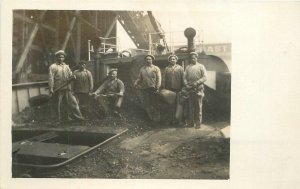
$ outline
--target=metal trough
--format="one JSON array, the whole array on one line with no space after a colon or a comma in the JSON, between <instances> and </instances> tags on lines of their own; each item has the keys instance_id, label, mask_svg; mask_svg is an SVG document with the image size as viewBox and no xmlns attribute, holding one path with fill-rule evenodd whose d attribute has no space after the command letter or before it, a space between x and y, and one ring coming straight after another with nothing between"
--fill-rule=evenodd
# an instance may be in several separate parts
<instances>
[{"instance_id":1,"label":"metal trough","mask_svg":"<svg viewBox=\"0 0 300 189\"><path fill-rule=\"evenodd\" d=\"M14 175L21 175L26 173L28 178L33 170L49 170L61 167L82 156L98 148L102 145L125 133L129 129L118 130L108 129L100 131L74 131L58 130L54 131L48 130L12 130L12 137L13 141L12 148L12 156L13 172L22 172Z\"/></svg>"}]
</instances>

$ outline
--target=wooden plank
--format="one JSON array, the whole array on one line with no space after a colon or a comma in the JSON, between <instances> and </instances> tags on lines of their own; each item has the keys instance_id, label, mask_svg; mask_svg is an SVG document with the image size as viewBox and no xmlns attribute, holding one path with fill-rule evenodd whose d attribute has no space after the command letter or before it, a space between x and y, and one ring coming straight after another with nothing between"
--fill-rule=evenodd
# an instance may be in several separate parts
<instances>
[{"instance_id":1,"label":"wooden plank","mask_svg":"<svg viewBox=\"0 0 300 189\"><path fill-rule=\"evenodd\" d=\"M25 108L26 107L30 106L29 105L28 99L29 100L28 92L26 91L29 91L25 88L26 89L22 89L18 90L18 100L19 108L19 112L23 111Z\"/></svg>"},{"instance_id":2,"label":"wooden plank","mask_svg":"<svg viewBox=\"0 0 300 189\"><path fill-rule=\"evenodd\" d=\"M106 41L105 37L106 38L108 38L110 35L113 29L116 25L116 23L118 19L119 16L117 14L114 19L110 25L104 37L103 42L104 44ZM108 45L109 46L111 47L111 45ZM115 46L116 50L117 50L117 49ZM106 49L103 50L106 51ZM105 44L107 45L107 43ZM115 45L114 43L113 45Z\"/></svg>"},{"instance_id":3,"label":"wooden plank","mask_svg":"<svg viewBox=\"0 0 300 189\"><path fill-rule=\"evenodd\" d=\"M117 21L119 16L117 15L116 15L110 26L105 35L105 38L109 37L112 31L112 30L116 24L116 20Z\"/></svg>"},{"instance_id":4,"label":"wooden plank","mask_svg":"<svg viewBox=\"0 0 300 189\"><path fill-rule=\"evenodd\" d=\"M24 49L25 45L25 41L26 37L25 33L26 27L26 23L23 19L22 24L22 37L21 44L21 48ZM25 10L23 10L22 13L22 17L25 17L26 13L25 15Z\"/></svg>"},{"instance_id":5,"label":"wooden plank","mask_svg":"<svg viewBox=\"0 0 300 189\"><path fill-rule=\"evenodd\" d=\"M72 34L72 32L74 28L76 21L76 17L75 15L72 19L72 21L71 21L69 29L67 33L63 44L61 49L64 50L65 50L68 42ZM76 14L80 13L78 12L80 11L76 11Z\"/></svg>"},{"instance_id":6,"label":"wooden plank","mask_svg":"<svg viewBox=\"0 0 300 189\"><path fill-rule=\"evenodd\" d=\"M71 32L70 40L71 38L71 43L73 48L73 52L75 55L76 57L76 47L72 33ZM66 11L64 11L66 19L68 25L71 25L69 18L69 17Z\"/></svg>"},{"instance_id":7,"label":"wooden plank","mask_svg":"<svg viewBox=\"0 0 300 189\"><path fill-rule=\"evenodd\" d=\"M13 83L12 88L26 88L28 86L36 86L40 85L38 86L44 85L44 86L48 84L48 81L43 81L41 82L36 82L24 83L14 84Z\"/></svg>"},{"instance_id":8,"label":"wooden plank","mask_svg":"<svg viewBox=\"0 0 300 189\"><path fill-rule=\"evenodd\" d=\"M36 23L31 33L27 42L21 55L16 67L15 73L19 73L21 70L23 66L28 53L30 49L30 45L31 46L36 35L40 25L39 23ZM46 11L43 11L40 16L39 19L41 21L42 21L45 15Z\"/></svg>"}]
</instances>

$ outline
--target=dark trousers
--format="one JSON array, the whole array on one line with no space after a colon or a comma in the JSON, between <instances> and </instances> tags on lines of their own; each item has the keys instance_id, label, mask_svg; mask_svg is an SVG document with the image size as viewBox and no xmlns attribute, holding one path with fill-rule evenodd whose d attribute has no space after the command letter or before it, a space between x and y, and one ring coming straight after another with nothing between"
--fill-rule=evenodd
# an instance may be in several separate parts
<instances>
[{"instance_id":1,"label":"dark trousers","mask_svg":"<svg viewBox=\"0 0 300 189\"><path fill-rule=\"evenodd\" d=\"M146 89L142 89L140 90L141 94L140 96L143 108L144 108L147 114L147 115L151 121L156 122L160 121L160 110L158 102L159 98L158 98L157 94L154 93L154 88L148 88Z\"/></svg>"},{"instance_id":2,"label":"dark trousers","mask_svg":"<svg viewBox=\"0 0 300 189\"><path fill-rule=\"evenodd\" d=\"M72 119L78 120L82 120L83 118L77 101L75 97L71 92L70 90L66 89L62 90L60 90L55 93L56 103L56 107L58 119L60 121L62 120L63 114L62 110L64 109L64 104L66 105L65 108L66 106L67 119L71 120Z\"/></svg>"},{"instance_id":3,"label":"dark trousers","mask_svg":"<svg viewBox=\"0 0 300 189\"><path fill-rule=\"evenodd\" d=\"M79 105L79 107L81 111L83 114L87 113L91 111L91 102L90 97L88 93L75 93L75 96L77 101Z\"/></svg>"},{"instance_id":4,"label":"dark trousers","mask_svg":"<svg viewBox=\"0 0 300 189\"><path fill-rule=\"evenodd\" d=\"M107 115L110 111L111 110L116 110L120 109L121 106L123 102L123 96L101 96L101 95L97 97L97 100L100 106L103 107L104 110Z\"/></svg>"}]
</instances>

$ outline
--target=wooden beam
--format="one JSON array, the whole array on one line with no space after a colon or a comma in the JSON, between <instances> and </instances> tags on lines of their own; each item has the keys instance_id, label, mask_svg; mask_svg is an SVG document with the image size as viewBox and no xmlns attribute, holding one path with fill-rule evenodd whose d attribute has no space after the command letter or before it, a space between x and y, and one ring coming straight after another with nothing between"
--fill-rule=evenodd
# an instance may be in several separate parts
<instances>
[{"instance_id":1,"label":"wooden beam","mask_svg":"<svg viewBox=\"0 0 300 189\"><path fill-rule=\"evenodd\" d=\"M25 31L26 23L23 19L22 22L22 37L21 44L21 48L24 49L25 45L25 38L26 40ZM22 16L26 17L25 16L25 10L22 11Z\"/></svg>"},{"instance_id":2,"label":"wooden beam","mask_svg":"<svg viewBox=\"0 0 300 189\"><path fill-rule=\"evenodd\" d=\"M71 37L71 43L73 48L73 52L75 55L76 57L76 47L72 33L71 34L70 39ZM70 25L70 22L69 17L66 11L64 11L66 19L68 25Z\"/></svg>"},{"instance_id":3,"label":"wooden beam","mask_svg":"<svg viewBox=\"0 0 300 189\"><path fill-rule=\"evenodd\" d=\"M31 44L32 46L33 40L34 40L40 25L41 24L37 23L34 26L34 27L31 33L27 42L21 55L16 67L15 73L19 73L23 66L28 53L30 49ZM40 15L39 20L42 21L45 15L46 11L42 11L42 13Z\"/></svg>"},{"instance_id":4,"label":"wooden beam","mask_svg":"<svg viewBox=\"0 0 300 189\"><path fill-rule=\"evenodd\" d=\"M13 16L14 18L27 22L27 23L36 24L36 22L29 18L25 16L21 15L17 13L14 13ZM56 29L53 27L49 25L42 23L40 23L40 27L42 27L49 30L53 32L56 32Z\"/></svg>"},{"instance_id":5,"label":"wooden beam","mask_svg":"<svg viewBox=\"0 0 300 189\"><path fill-rule=\"evenodd\" d=\"M108 38L110 35L112 31L112 30L116 24L116 20L117 21L119 16L117 15L116 15L109 28L106 33L104 38ZM106 39L103 39L102 43L105 43L106 41ZM106 51L106 49L103 50ZM117 44L117 39L116 42ZM117 51L117 48L116 49Z\"/></svg>"},{"instance_id":6,"label":"wooden beam","mask_svg":"<svg viewBox=\"0 0 300 189\"><path fill-rule=\"evenodd\" d=\"M110 33L111 35L112 30L114 27L116 23L116 21L117 21L119 16L117 15L116 15L110 26L105 35L105 38L109 37Z\"/></svg>"},{"instance_id":7,"label":"wooden beam","mask_svg":"<svg viewBox=\"0 0 300 189\"><path fill-rule=\"evenodd\" d=\"M71 21L69 29L67 33L63 44L61 48L62 50L66 50L65 49L70 38L72 34L72 32L76 22L76 17L75 15L72 19L72 21ZM78 14L80 11L77 10L75 14Z\"/></svg>"}]
</instances>

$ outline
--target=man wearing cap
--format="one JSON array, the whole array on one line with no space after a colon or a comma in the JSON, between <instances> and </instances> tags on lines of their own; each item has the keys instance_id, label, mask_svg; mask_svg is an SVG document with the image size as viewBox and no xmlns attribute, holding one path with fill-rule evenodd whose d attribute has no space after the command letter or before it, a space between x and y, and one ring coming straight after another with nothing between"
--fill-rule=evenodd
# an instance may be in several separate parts
<instances>
[{"instance_id":1,"label":"man wearing cap","mask_svg":"<svg viewBox=\"0 0 300 189\"><path fill-rule=\"evenodd\" d=\"M153 61L155 60L154 56L150 55L146 55L145 57L145 61L146 61L145 65L141 67L138 77L134 84L134 88L140 89L141 95L141 100L150 120L156 122L160 120L159 116L158 112L159 112L157 101L157 95L161 86L161 73L159 67L153 65Z\"/></svg>"},{"instance_id":2,"label":"man wearing cap","mask_svg":"<svg viewBox=\"0 0 300 189\"><path fill-rule=\"evenodd\" d=\"M185 87L185 91L188 91L188 123L190 126L194 126L195 128L199 128L201 127L202 117L202 102L204 95L204 84L203 84L206 80L206 71L205 67L201 64L197 62L198 54L194 52L190 52L190 63L186 68L183 79Z\"/></svg>"},{"instance_id":3,"label":"man wearing cap","mask_svg":"<svg viewBox=\"0 0 300 189\"><path fill-rule=\"evenodd\" d=\"M81 111L87 111L87 107L89 104L89 93L92 93L93 87L93 80L92 75L90 71L86 69L86 62L84 61L80 61L79 64L79 69L74 71L74 75L76 76L76 80L73 83L73 90L76 98L79 104Z\"/></svg>"},{"instance_id":4,"label":"man wearing cap","mask_svg":"<svg viewBox=\"0 0 300 189\"><path fill-rule=\"evenodd\" d=\"M81 112L80 112L78 104L75 97L72 95L71 91L71 87L70 83L75 77L67 64L65 64L64 59L65 61L66 53L62 50L60 50L55 53L56 59L57 57L57 62L52 64L49 68L49 87L50 93L51 95L55 95L56 98L57 96L57 107L58 121L62 121L62 111L61 113L63 100L64 98L67 105L67 116L68 120L72 120L74 119L79 120L83 120L83 118Z\"/></svg>"},{"instance_id":5,"label":"man wearing cap","mask_svg":"<svg viewBox=\"0 0 300 189\"><path fill-rule=\"evenodd\" d=\"M176 65L178 58L176 55L170 55L168 58L169 64L165 69L163 73L163 77L162 88L170 90L177 93L178 92L180 91L183 86L183 79L184 71L183 67L177 64Z\"/></svg>"},{"instance_id":6,"label":"man wearing cap","mask_svg":"<svg viewBox=\"0 0 300 189\"><path fill-rule=\"evenodd\" d=\"M177 56L172 54L168 58L169 64L165 69L163 73L163 77L162 88L165 89L169 90L176 93L176 97L177 95L177 93L182 89L183 85L183 79L184 71L183 67L177 64L178 58ZM174 123L176 122L175 118L175 114L177 102L177 100L175 100L175 101L172 105L172 114L173 118L172 122Z\"/></svg>"},{"instance_id":7,"label":"man wearing cap","mask_svg":"<svg viewBox=\"0 0 300 189\"><path fill-rule=\"evenodd\" d=\"M106 116L107 115L108 115L111 110L112 110L115 115L119 117L121 117L120 110L123 100L123 96L125 91L125 87L123 82L119 79L117 77L117 71L118 70L114 69L108 73L108 77L105 81L93 94L98 102L103 108Z\"/></svg>"}]
</instances>

